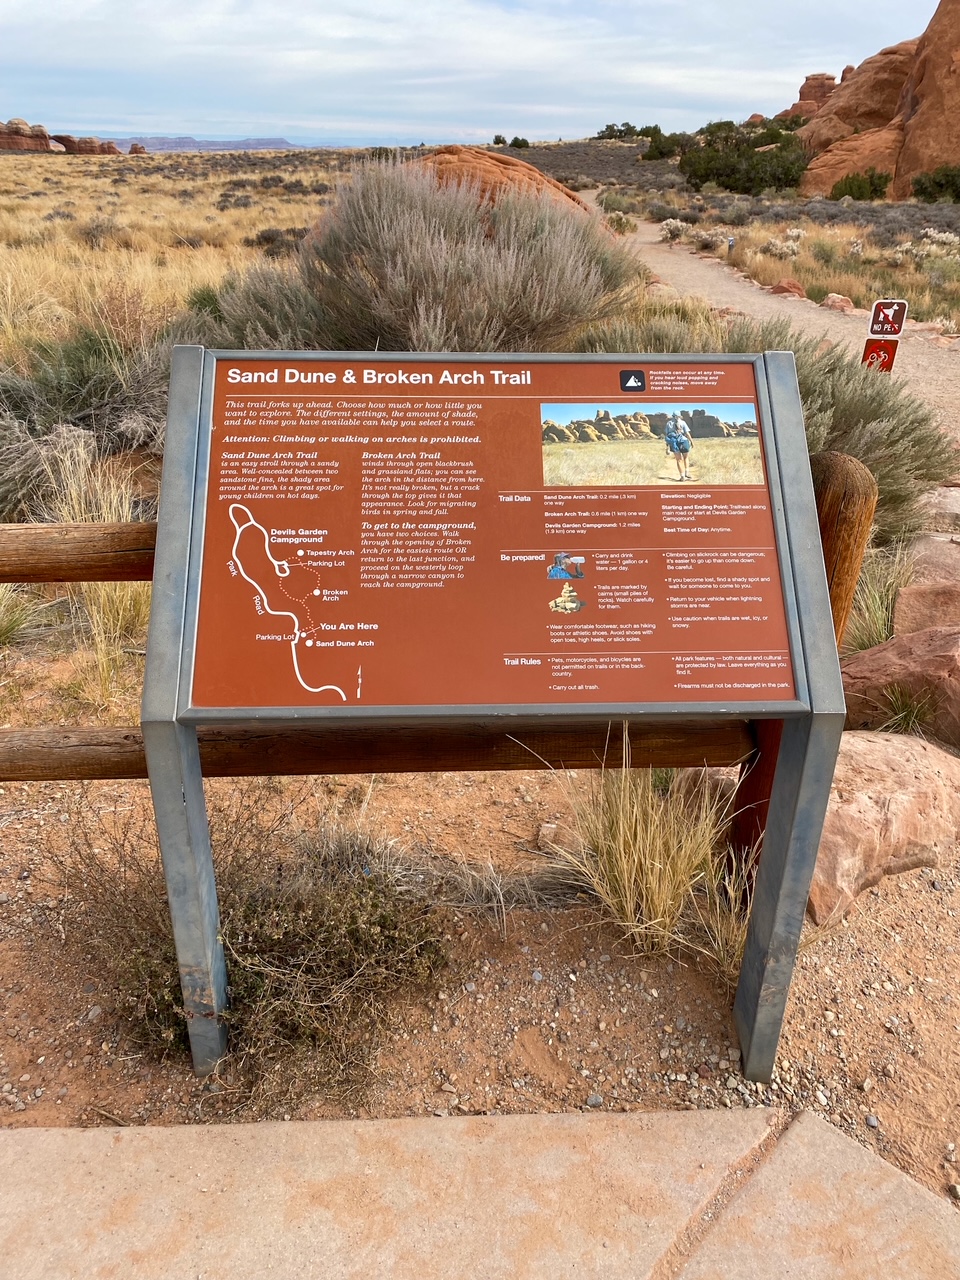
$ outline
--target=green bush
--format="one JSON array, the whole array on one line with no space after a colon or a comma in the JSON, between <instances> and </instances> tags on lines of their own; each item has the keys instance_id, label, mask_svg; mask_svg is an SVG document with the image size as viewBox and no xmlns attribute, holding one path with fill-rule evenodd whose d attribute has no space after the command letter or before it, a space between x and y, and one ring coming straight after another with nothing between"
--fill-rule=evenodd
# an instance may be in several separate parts
<instances>
[{"instance_id":1,"label":"green bush","mask_svg":"<svg viewBox=\"0 0 960 1280\"><path fill-rule=\"evenodd\" d=\"M507 145L507 140L504 134L496 134L493 139L493 145L498 146L503 146Z\"/></svg>"},{"instance_id":2,"label":"green bush","mask_svg":"<svg viewBox=\"0 0 960 1280\"><path fill-rule=\"evenodd\" d=\"M929 172L918 175L912 182L913 195L918 199L928 203L933 203L944 200L954 202L960 201L960 166L952 166L944 164Z\"/></svg>"},{"instance_id":3,"label":"green bush","mask_svg":"<svg viewBox=\"0 0 960 1280\"><path fill-rule=\"evenodd\" d=\"M749 126L737 125L732 121L719 121L707 125L696 134L692 145L681 152L680 171L694 190L699 190L709 182L731 191L756 196L768 189L778 190L796 186L806 166L807 160L796 137L777 121L765 121L761 124Z\"/></svg>"},{"instance_id":4,"label":"green bush","mask_svg":"<svg viewBox=\"0 0 960 1280\"><path fill-rule=\"evenodd\" d=\"M528 148L530 145L529 141L525 138L517 136L513 138L508 145L512 148Z\"/></svg>"},{"instance_id":5,"label":"green bush","mask_svg":"<svg viewBox=\"0 0 960 1280\"><path fill-rule=\"evenodd\" d=\"M620 125L608 124L594 136L598 140L608 140L629 141L635 139L645 132L628 122L624 122Z\"/></svg>"},{"instance_id":6,"label":"green bush","mask_svg":"<svg viewBox=\"0 0 960 1280\"><path fill-rule=\"evenodd\" d=\"M290 265L263 265L223 286L217 300L221 321L208 313L193 318L203 340L220 346L287 347L293 349L450 351L567 350L584 327L620 310L638 286L642 268L635 256L612 239L601 223L551 198L520 192L506 194L494 204L483 200L476 185L439 185L431 168L417 165L367 165L354 176Z\"/></svg>"},{"instance_id":7,"label":"green bush","mask_svg":"<svg viewBox=\"0 0 960 1280\"><path fill-rule=\"evenodd\" d=\"M892 174L879 172L871 165L864 174L859 172L849 174L834 184L829 195L829 200L839 200L847 196L857 201L880 200L884 198L889 184L892 179Z\"/></svg>"}]
</instances>

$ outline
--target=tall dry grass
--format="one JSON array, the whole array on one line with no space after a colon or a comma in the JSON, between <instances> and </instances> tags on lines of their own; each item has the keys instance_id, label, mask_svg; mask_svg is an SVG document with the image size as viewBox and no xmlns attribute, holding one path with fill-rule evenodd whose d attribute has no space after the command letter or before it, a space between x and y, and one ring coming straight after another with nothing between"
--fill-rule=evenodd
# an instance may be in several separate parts
<instances>
[{"instance_id":1,"label":"tall dry grass","mask_svg":"<svg viewBox=\"0 0 960 1280\"><path fill-rule=\"evenodd\" d=\"M139 685L141 670L137 659L145 641L150 608L151 584L144 582L90 582L70 584L67 589L71 603L75 637L82 650L76 657L76 695L107 714L112 707L119 711ZM115 461L98 455L90 439L74 436L61 451L43 456L47 477L42 515L47 520L66 523L126 523L142 517L137 490L129 471L118 466Z\"/></svg>"}]
</instances>

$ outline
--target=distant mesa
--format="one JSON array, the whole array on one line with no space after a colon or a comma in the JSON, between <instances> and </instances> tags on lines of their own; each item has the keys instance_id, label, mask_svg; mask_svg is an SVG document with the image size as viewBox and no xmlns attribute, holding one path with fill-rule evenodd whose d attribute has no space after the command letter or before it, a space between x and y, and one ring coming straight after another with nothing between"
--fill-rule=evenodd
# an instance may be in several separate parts
<instances>
[{"instance_id":1,"label":"distant mesa","mask_svg":"<svg viewBox=\"0 0 960 1280\"><path fill-rule=\"evenodd\" d=\"M231 140L198 139L191 136L144 136L116 140L118 144L126 140L130 145L130 154L168 152L281 151L304 149L299 145L282 138L250 138Z\"/></svg>"},{"instance_id":2,"label":"distant mesa","mask_svg":"<svg viewBox=\"0 0 960 1280\"><path fill-rule=\"evenodd\" d=\"M4 124L0 121L0 152L32 152L91 155L119 155L124 154L113 141L101 141L95 137L84 137L78 138L68 134L50 135L44 125L31 125L19 118L14 118ZM144 154L143 147L138 153L132 146L129 154Z\"/></svg>"},{"instance_id":3,"label":"distant mesa","mask_svg":"<svg viewBox=\"0 0 960 1280\"><path fill-rule=\"evenodd\" d=\"M808 121L798 131L798 137L812 158L800 182L801 196L828 195L836 183L851 173L862 173L871 167L893 176L886 195L895 201L911 197L913 179L942 165L960 165L960 0L942 0L923 35L885 48L856 67L846 67L838 85L833 77L822 73L806 77L795 104L779 116L802 116Z\"/></svg>"}]
</instances>

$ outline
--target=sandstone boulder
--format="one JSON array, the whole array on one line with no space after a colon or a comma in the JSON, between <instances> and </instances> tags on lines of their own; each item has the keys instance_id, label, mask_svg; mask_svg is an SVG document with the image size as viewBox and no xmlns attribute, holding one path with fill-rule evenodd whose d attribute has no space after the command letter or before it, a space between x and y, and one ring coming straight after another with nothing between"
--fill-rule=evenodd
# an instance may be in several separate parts
<instances>
[{"instance_id":1,"label":"sandstone boulder","mask_svg":"<svg viewBox=\"0 0 960 1280\"><path fill-rule=\"evenodd\" d=\"M923 740L903 735L858 732L844 733L807 908L817 924L846 911L859 893L879 882L884 876L933 865L955 845L960 827L960 759Z\"/></svg>"},{"instance_id":2,"label":"sandstone boulder","mask_svg":"<svg viewBox=\"0 0 960 1280\"><path fill-rule=\"evenodd\" d=\"M844 75L841 82L817 115L799 130L797 135L808 152L817 153L852 134L885 127L898 115L900 97L915 60L919 39L912 39L884 49Z\"/></svg>"},{"instance_id":3,"label":"sandstone boulder","mask_svg":"<svg viewBox=\"0 0 960 1280\"><path fill-rule=\"evenodd\" d=\"M824 73L816 73L807 77L800 89L797 102L777 115L778 120L799 117L809 120L817 115L837 88L835 76Z\"/></svg>"},{"instance_id":4,"label":"sandstone boulder","mask_svg":"<svg viewBox=\"0 0 960 1280\"><path fill-rule=\"evenodd\" d=\"M776 295L787 295L802 298L806 298L806 291L804 287L800 282L793 278L786 278L771 287L770 292Z\"/></svg>"},{"instance_id":5,"label":"sandstone boulder","mask_svg":"<svg viewBox=\"0 0 960 1280\"><path fill-rule=\"evenodd\" d=\"M841 668L847 707L847 729L877 729L889 721L897 698L908 698L924 710L924 726L933 737L953 746L960 746L960 626L930 628L895 637L883 644L841 659Z\"/></svg>"},{"instance_id":6,"label":"sandstone boulder","mask_svg":"<svg viewBox=\"0 0 960 1280\"><path fill-rule=\"evenodd\" d=\"M960 628L960 582L910 583L897 593L894 612L894 635L903 635L935 627L949 627Z\"/></svg>"},{"instance_id":7,"label":"sandstone boulder","mask_svg":"<svg viewBox=\"0 0 960 1280\"><path fill-rule=\"evenodd\" d=\"M50 139L44 126L39 125L29 126L26 121L19 118L12 118L6 124L0 123L0 151L50 152Z\"/></svg>"},{"instance_id":8,"label":"sandstone boulder","mask_svg":"<svg viewBox=\"0 0 960 1280\"><path fill-rule=\"evenodd\" d=\"M883 127L852 135L837 142L812 160L802 175L798 189L801 196L828 195L838 181L853 173L865 173L871 166L879 173L886 173L892 176L896 173L904 139L904 126L902 117L898 116L889 124Z\"/></svg>"},{"instance_id":9,"label":"sandstone boulder","mask_svg":"<svg viewBox=\"0 0 960 1280\"><path fill-rule=\"evenodd\" d=\"M482 196L495 200L505 191L519 189L548 195L588 213L592 212L589 206L574 193L533 166L511 156L479 147L447 145L415 162L430 166L435 170L441 183L476 183Z\"/></svg>"},{"instance_id":10,"label":"sandstone boulder","mask_svg":"<svg viewBox=\"0 0 960 1280\"><path fill-rule=\"evenodd\" d=\"M911 584L921 584L940 583L948 581L960 583L960 536L944 533L924 532L912 541L910 549L913 559Z\"/></svg>"},{"instance_id":11,"label":"sandstone boulder","mask_svg":"<svg viewBox=\"0 0 960 1280\"><path fill-rule=\"evenodd\" d=\"M128 155L144 155L148 154L145 145L135 142L130 145Z\"/></svg>"},{"instance_id":12,"label":"sandstone boulder","mask_svg":"<svg viewBox=\"0 0 960 1280\"><path fill-rule=\"evenodd\" d=\"M819 305L824 309L836 311L845 314L850 314L855 310L855 306L851 299L843 295L830 293L823 299Z\"/></svg>"}]
</instances>

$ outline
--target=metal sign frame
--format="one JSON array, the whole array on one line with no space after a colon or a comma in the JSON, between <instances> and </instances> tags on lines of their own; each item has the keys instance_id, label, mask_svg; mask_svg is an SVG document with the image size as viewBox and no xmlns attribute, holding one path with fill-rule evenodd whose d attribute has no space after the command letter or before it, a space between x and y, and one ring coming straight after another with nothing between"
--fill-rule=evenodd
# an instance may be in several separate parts
<instances>
[{"instance_id":1,"label":"metal sign frame","mask_svg":"<svg viewBox=\"0 0 960 1280\"><path fill-rule=\"evenodd\" d=\"M839 668L793 356L789 351L752 355L499 355L496 363L753 364L797 698L788 701L580 704L343 708L313 707L201 708L190 706L190 696L210 449L214 377L218 360L374 361L491 361L489 353L430 354L394 353L204 351L200 346L174 348L142 715L142 726L195 1070L202 1075L212 1071L225 1052L226 975L197 735L198 724L314 726L340 736L364 726L467 724L511 735L555 717L573 725L623 721L642 729L645 722L671 720L695 726L697 718L782 721L783 728L734 1014L748 1078L770 1079L845 715Z\"/></svg>"}]
</instances>

